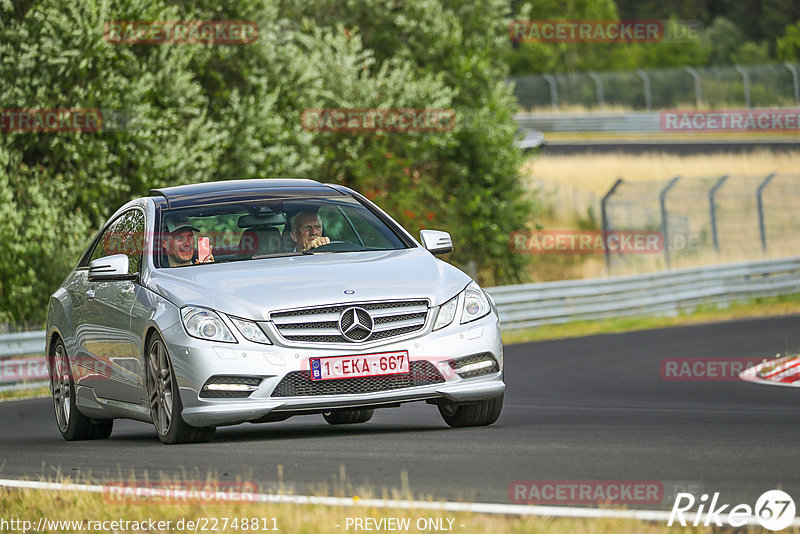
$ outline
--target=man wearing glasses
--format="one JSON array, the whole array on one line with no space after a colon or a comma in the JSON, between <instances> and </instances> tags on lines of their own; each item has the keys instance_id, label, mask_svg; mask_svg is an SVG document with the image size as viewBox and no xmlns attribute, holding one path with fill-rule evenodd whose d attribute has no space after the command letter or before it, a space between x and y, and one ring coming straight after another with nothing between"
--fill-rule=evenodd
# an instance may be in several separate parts
<instances>
[{"instance_id":1,"label":"man wearing glasses","mask_svg":"<svg viewBox=\"0 0 800 534\"><path fill-rule=\"evenodd\" d=\"M330 243L330 239L322 235L323 228L321 219L316 212L304 211L297 214L292 218L290 235L292 239L296 244L295 251L306 251Z\"/></svg>"}]
</instances>

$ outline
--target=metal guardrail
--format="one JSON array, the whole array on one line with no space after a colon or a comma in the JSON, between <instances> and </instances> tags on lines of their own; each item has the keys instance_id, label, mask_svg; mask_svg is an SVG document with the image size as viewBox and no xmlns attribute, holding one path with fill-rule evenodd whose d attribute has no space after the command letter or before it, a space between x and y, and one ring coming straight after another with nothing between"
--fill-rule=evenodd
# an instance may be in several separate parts
<instances>
[{"instance_id":1,"label":"metal guardrail","mask_svg":"<svg viewBox=\"0 0 800 534\"><path fill-rule=\"evenodd\" d=\"M0 335L0 391L30 389L47 385L48 374L43 356L45 345L45 331L30 331ZM28 358L17 358L22 355L38 355Z\"/></svg>"},{"instance_id":2,"label":"metal guardrail","mask_svg":"<svg viewBox=\"0 0 800 534\"><path fill-rule=\"evenodd\" d=\"M628 112L597 112L575 113L522 113L515 115L514 119L519 127L536 130L547 133L574 133L591 132L614 133L661 133L660 112L654 112L627 111Z\"/></svg>"},{"instance_id":3,"label":"metal guardrail","mask_svg":"<svg viewBox=\"0 0 800 534\"><path fill-rule=\"evenodd\" d=\"M485 288L498 305L503 331L583 320L649 315L654 316L673 316L703 304L729 305L733 301L760 297L784 295L800 293L800 258L787 258L695 268L613 278L548 282ZM0 335L0 391L46 385L47 371L42 356L21 359L14 356L44 352L44 331L19 333ZM23 383L20 378L30 380Z\"/></svg>"},{"instance_id":4,"label":"metal guardrail","mask_svg":"<svg viewBox=\"0 0 800 534\"><path fill-rule=\"evenodd\" d=\"M485 288L497 303L503 329L509 330L582 320L648 315L673 316L703 304L727 305L736 300L800 293L800 258L769 260L660 272L651 274L598 279L551 282Z\"/></svg>"}]
</instances>

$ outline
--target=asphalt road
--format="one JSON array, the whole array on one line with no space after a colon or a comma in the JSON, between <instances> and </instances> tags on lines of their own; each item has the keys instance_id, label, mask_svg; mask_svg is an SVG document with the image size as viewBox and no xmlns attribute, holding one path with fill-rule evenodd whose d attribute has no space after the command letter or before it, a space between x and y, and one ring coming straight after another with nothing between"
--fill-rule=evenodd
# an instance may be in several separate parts
<instances>
[{"instance_id":1,"label":"asphalt road","mask_svg":"<svg viewBox=\"0 0 800 534\"><path fill-rule=\"evenodd\" d=\"M670 508L673 482L710 492L719 491L725 503L753 503L764 490L780 487L800 499L800 409L800 390L729 381L675 381L662 379L661 364L664 358L703 358L768 357L780 352L800 349L800 316L713 324L526 344L506 347L506 380L508 387L503 414L497 424L486 428L448 429L434 407L417 403L377 412L371 423L346 427L331 427L319 416L304 416L277 423L220 428L213 443L176 446L161 446L150 424L118 420L110 440L65 443L58 434L49 399L0 402L0 478L48 478L62 474L78 480L103 481L160 476L204 479L209 470L223 482L240 476L257 482L265 492L278 486L281 465L284 485L298 493L344 490L349 496L367 489L379 497L407 486L415 496L509 503L509 485L518 480L657 480L665 484L664 502L637 508Z\"/></svg>"}]
</instances>

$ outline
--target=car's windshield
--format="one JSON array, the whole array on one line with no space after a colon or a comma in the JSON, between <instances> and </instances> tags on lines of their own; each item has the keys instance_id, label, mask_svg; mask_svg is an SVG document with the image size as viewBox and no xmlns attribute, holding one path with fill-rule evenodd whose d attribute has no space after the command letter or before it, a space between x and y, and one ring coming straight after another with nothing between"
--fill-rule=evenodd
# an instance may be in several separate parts
<instances>
[{"instance_id":1,"label":"car's windshield","mask_svg":"<svg viewBox=\"0 0 800 534\"><path fill-rule=\"evenodd\" d=\"M187 208L162 210L159 246L154 247L155 264L161 267L174 267L200 264L250 260L293 255L402 249L407 247L402 238L375 214L353 198L341 198L277 199L208 205Z\"/></svg>"}]
</instances>

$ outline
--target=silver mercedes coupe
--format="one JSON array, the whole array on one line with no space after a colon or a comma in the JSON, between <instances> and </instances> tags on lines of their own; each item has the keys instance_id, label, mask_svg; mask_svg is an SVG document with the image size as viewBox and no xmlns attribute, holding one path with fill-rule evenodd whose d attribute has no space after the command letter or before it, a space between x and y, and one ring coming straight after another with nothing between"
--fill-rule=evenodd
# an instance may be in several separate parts
<instances>
[{"instance_id":1,"label":"silver mercedes coupe","mask_svg":"<svg viewBox=\"0 0 800 534\"><path fill-rule=\"evenodd\" d=\"M444 421L452 427L490 425L499 418L504 400L503 353L497 310L491 298L468 275L434 256L452 251L452 241L446 232L422 229L419 242L369 199L346 187L307 180L268 179L215 182L163 188L123 205L105 224L48 303L47 352L57 425L65 440L102 439L111 435L114 418L126 418L152 423L162 443L210 441L218 426L279 421L298 415L321 414L329 424L367 423L375 410L420 400L437 406Z\"/></svg>"}]
</instances>

